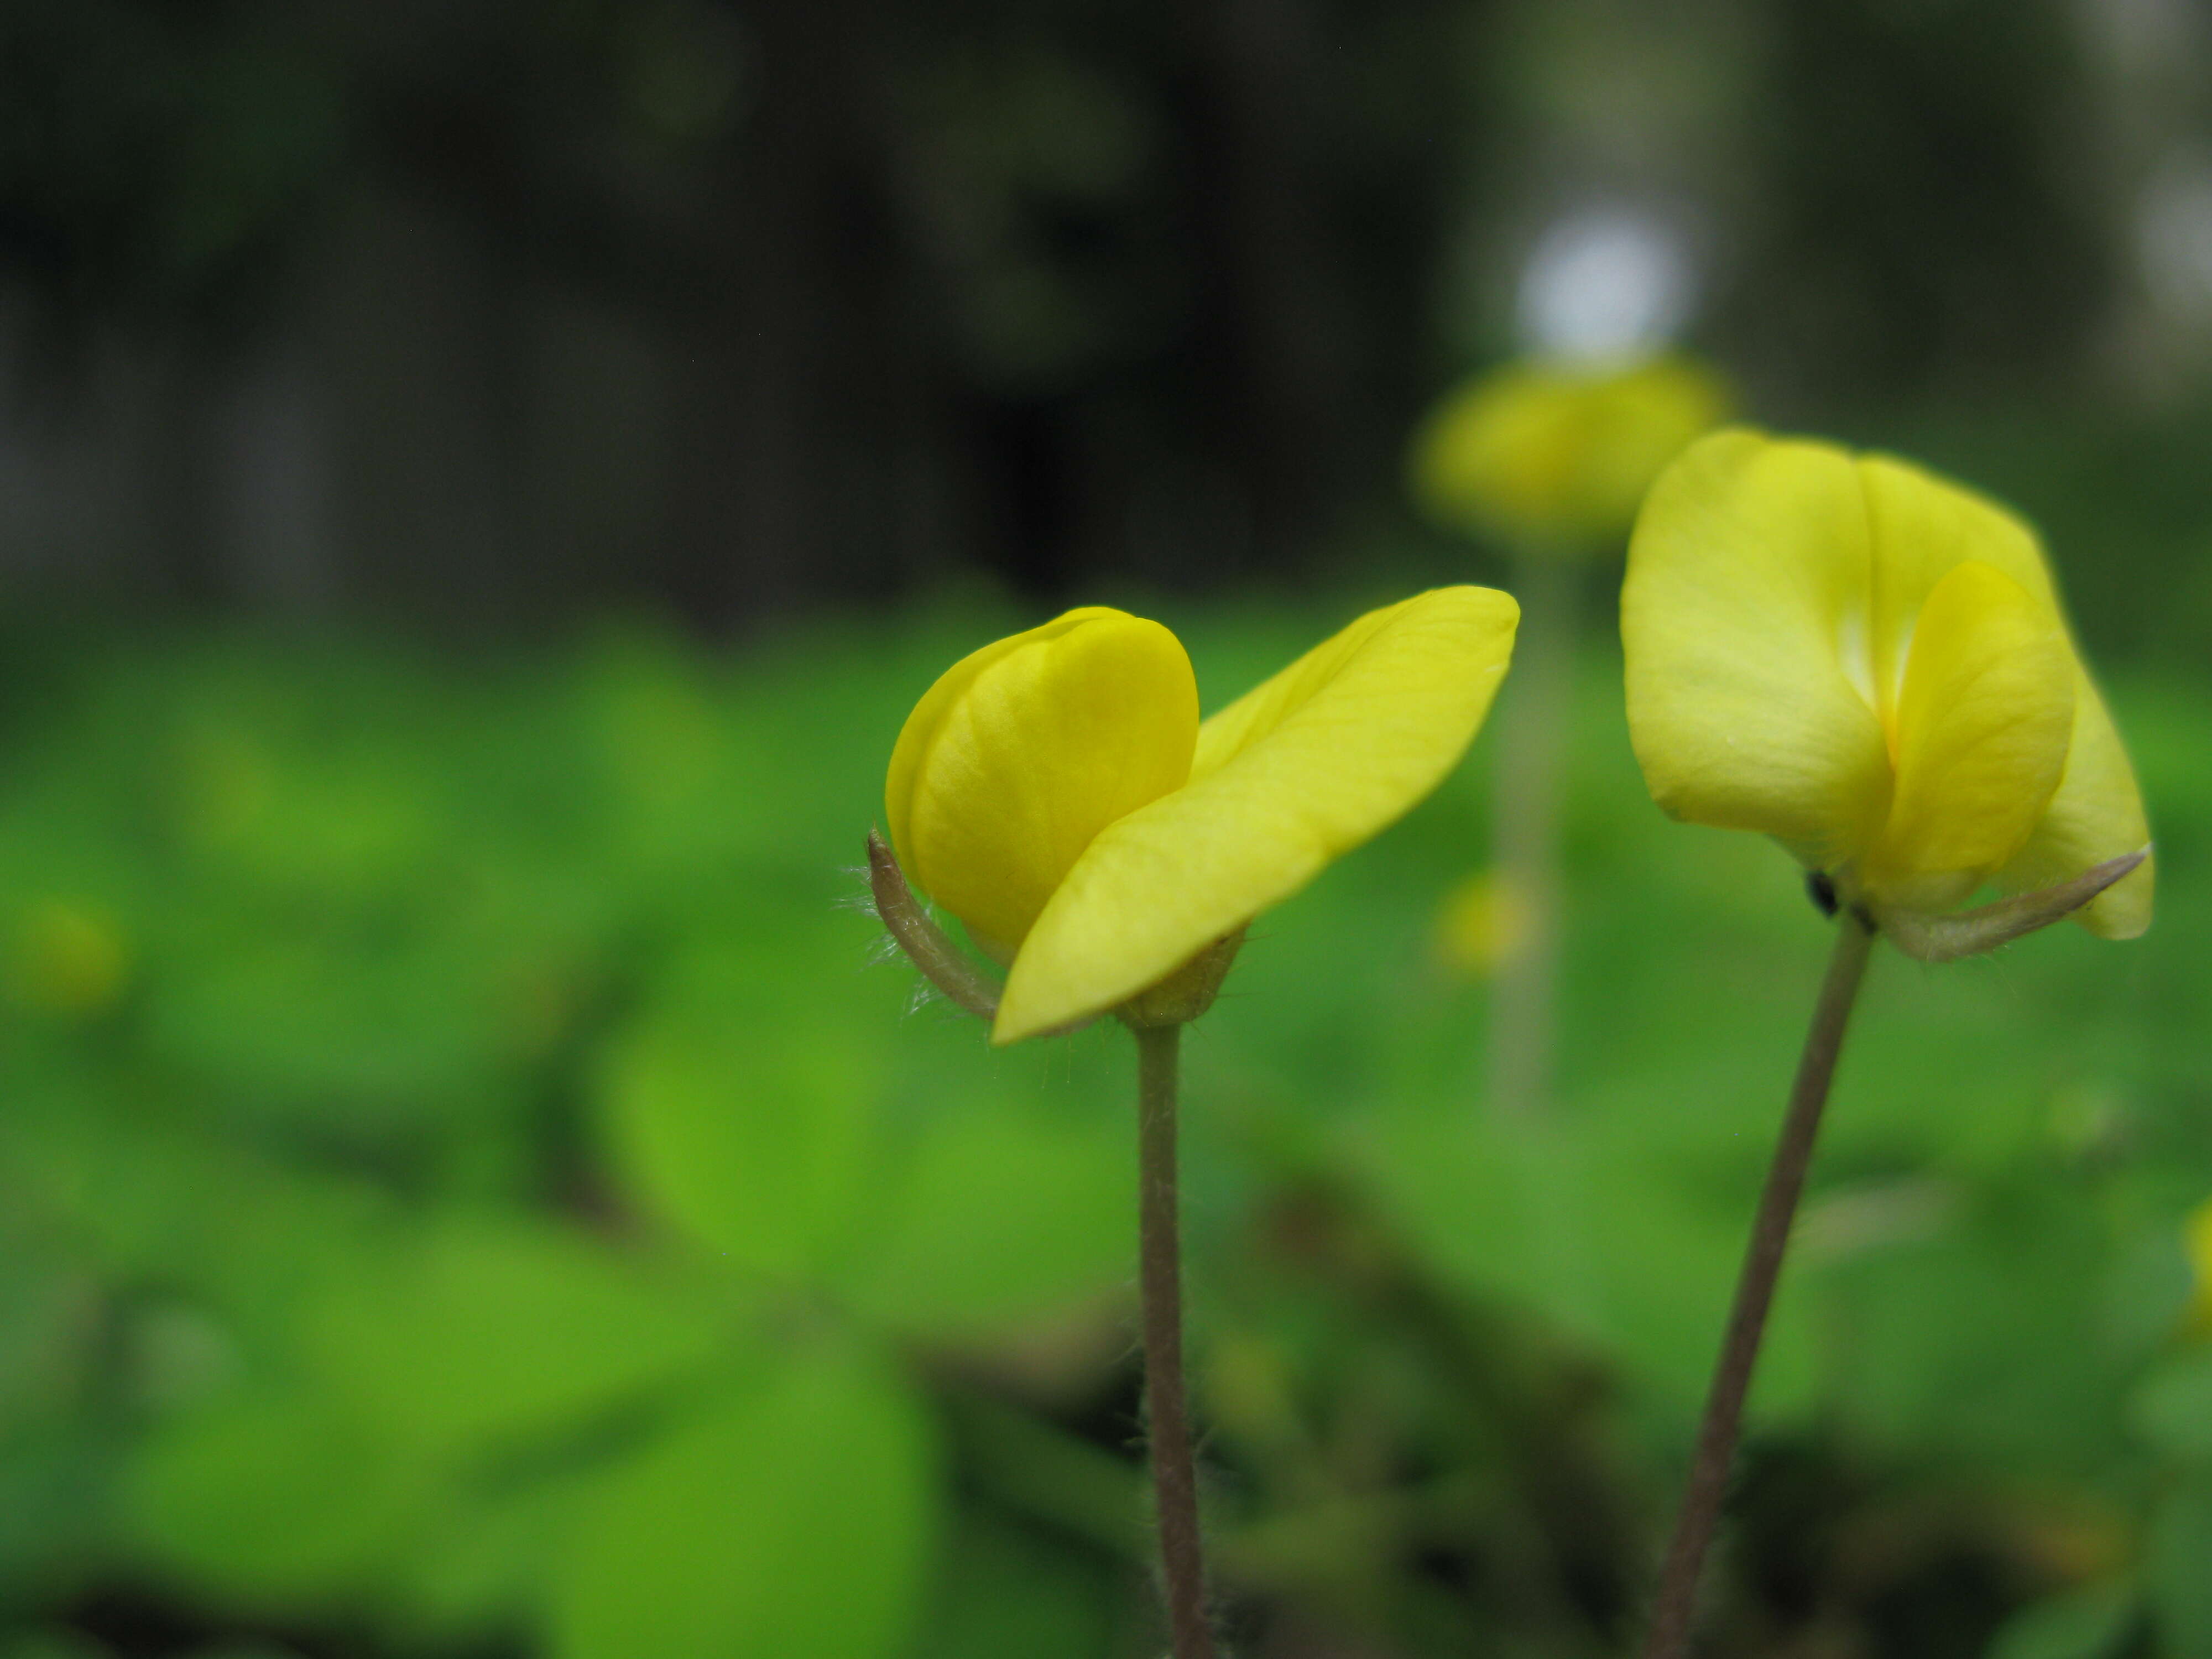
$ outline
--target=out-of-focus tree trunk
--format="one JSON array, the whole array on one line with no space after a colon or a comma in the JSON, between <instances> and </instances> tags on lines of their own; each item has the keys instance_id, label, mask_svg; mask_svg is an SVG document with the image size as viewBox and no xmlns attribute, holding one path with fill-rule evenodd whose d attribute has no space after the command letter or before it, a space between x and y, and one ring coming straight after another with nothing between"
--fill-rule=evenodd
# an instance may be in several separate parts
<instances>
[{"instance_id":1,"label":"out-of-focus tree trunk","mask_svg":"<svg viewBox=\"0 0 2212 1659\"><path fill-rule=\"evenodd\" d=\"M1236 461L1247 483L1255 541L1267 562L1277 563L1313 538L1328 489L1328 465L1340 448L1334 428L1344 416L1347 390L1310 156L1326 124L1326 79L1316 71L1319 50L1304 0L1212 0L1205 15L1215 196L1206 213L1219 277L1232 386L1228 400L1239 436Z\"/></svg>"},{"instance_id":2,"label":"out-of-focus tree trunk","mask_svg":"<svg viewBox=\"0 0 2212 1659\"><path fill-rule=\"evenodd\" d=\"M331 392L333 485L347 566L369 600L483 622L511 617L524 579L518 538L517 300L511 275L488 240L451 216L398 193L371 189L336 238L319 301L319 354Z\"/></svg>"},{"instance_id":3,"label":"out-of-focus tree trunk","mask_svg":"<svg viewBox=\"0 0 2212 1659\"><path fill-rule=\"evenodd\" d=\"M876 531L890 459L854 442L883 411L870 358L879 333L886 224L871 152L875 127L861 43L870 20L849 0L819 0L819 3L744 8L757 55L753 105L720 161L718 235L726 235L734 278L727 294L704 295L695 332L684 344L676 392L673 523L678 586L699 611L723 618L769 610L871 577L853 561Z\"/></svg>"}]
</instances>

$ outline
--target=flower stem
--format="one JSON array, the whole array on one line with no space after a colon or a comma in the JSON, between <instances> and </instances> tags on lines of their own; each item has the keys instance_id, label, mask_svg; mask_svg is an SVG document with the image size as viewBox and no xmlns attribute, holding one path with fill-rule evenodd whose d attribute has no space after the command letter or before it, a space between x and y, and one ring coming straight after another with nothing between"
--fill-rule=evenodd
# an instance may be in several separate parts
<instances>
[{"instance_id":1,"label":"flower stem","mask_svg":"<svg viewBox=\"0 0 2212 1659\"><path fill-rule=\"evenodd\" d=\"M1737 1443L1741 1413L1844 1035L1869 955L1874 933L1855 909L1846 907L1804 1047L1778 1142L1765 1181L1696 1443L1687 1486L1664 1565L1642 1659L1680 1659L1686 1650L1702 1563L1717 1527Z\"/></svg>"},{"instance_id":2,"label":"flower stem","mask_svg":"<svg viewBox=\"0 0 2212 1659\"><path fill-rule=\"evenodd\" d=\"M1143 1336L1151 1450L1173 1659L1212 1659L1213 1645L1206 1615L1194 1468L1182 1366L1176 1150L1176 1115L1180 1024L1134 1027L1139 1057L1139 1248Z\"/></svg>"},{"instance_id":3,"label":"flower stem","mask_svg":"<svg viewBox=\"0 0 2212 1659\"><path fill-rule=\"evenodd\" d=\"M1579 565L1565 553L1522 549L1514 559L1514 591L1522 602L1510 691L1499 709L1493 836L1494 866L1510 898L1525 908L1526 930L1501 967L1494 985L1490 1022L1488 1096L1494 1113L1507 1119L1539 1117L1547 1106L1551 1079L1559 941L1559 797L1565 746L1570 726L1578 621Z\"/></svg>"}]
</instances>

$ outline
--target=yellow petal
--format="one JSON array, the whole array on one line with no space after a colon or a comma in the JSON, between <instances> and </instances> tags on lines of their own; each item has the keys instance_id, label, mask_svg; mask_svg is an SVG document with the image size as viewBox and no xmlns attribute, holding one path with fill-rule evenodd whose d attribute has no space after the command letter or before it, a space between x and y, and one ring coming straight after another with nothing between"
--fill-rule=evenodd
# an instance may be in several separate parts
<instances>
[{"instance_id":1,"label":"yellow petal","mask_svg":"<svg viewBox=\"0 0 2212 1659\"><path fill-rule=\"evenodd\" d=\"M938 678L911 711L899 734L887 770L885 791L886 824L896 854L909 881L917 883L910 824L915 786L919 771L951 711L986 669L1026 645L1055 639L1088 621L1127 615L1110 607L1083 607L1071 610L1050 622L987 645L963 658Z\"/></svg>"},{"instance_id":2,"label":"yellow petal","mask_svg":"<svg viewBox=\"0 0 2212 1659\"><path fill-rule=\"evenodd\" d=\"M1580 495L1584 526L1589 532L1615 538L1626 533L1655 479L1694 439L1712 429L1726 415L1732 400L1727 388L1711 371L1688 358L1661 358L1616 374L1592 394Z\"/></svg>"},{"instance_id":3,"label":"yellow petal","mask_svg":"<svg viewBox=\"0 0 2212 1659\"><path fill-rule=\"evenodd\" d=\"M1869 644L1872 684L1883 717L1893 720L1907 653L1923 608L1937 586L1960 563L1972 559L1993 567L2012 579L2054 617L2063 616L2038 539L2026 523L1977 492L1896 458L1871 454L1856 461L1873 535L1872 623Z\"/></svg>"},{"instance_id":4,"label":"yellow petal","mask_svg":"<svg viewBox=\"0 0 2212 1659\"><path fill-rule=\"evenodd\" d=\"M1911 631L1896 710L1896 788L1891 816L1860 873L1870 896L1911 908L1941 909L1959 902L2024 847L2063 775L2075 715L2075 662L2061 626L2048 604L1991 564L1972 559L1955 564L1929 591Z\"/></svg>"},{"instance_id":5,"label":"yellow petal","mask_svg":"<svg viewBox=\"0 0 2212 1659\"><path fill-rule=\"evenodd\" d=\"M956 665L918 704L894 751L885 799L896 843L910 879L963 921L983 948L1010 957L1069 869L1104 827L1185 782L1198 735L1195 680L1180 641L1159 623L1094 607L988 647Z\"/></svg>"},{"instance_id":6,"label":"yellow petal","mask_svg":"<svg viewBox=\"0 0 2212 1659\"><path fill-rule=\"evenodd\" d=\"M1863 495L1850 457L1832 447L1733 429L1700 439L1663 473L1647 500L1633 536L1621 600L1627 708L1632 744L1655 800L1678 819L1774 835L1809 863L1826 868L1863 851L1888 811L1889 765L1885 738L1863 681L1872 554Z\"/></svg>"},{"instance_id":7,"label":"yellow petal","mask_svg":"<svg viewBox=\"0 0 2212 1659\"><path fill-rule=\"evenodd\" d=\"M2212 1199L2196 1205L2183 1223L2183 1246L2191 1267L2194 1291L2190 1310L2191 1323L2198 1334L2212 1329Z\"/></svg>"},{"instance_id":8,"label":"yellow petal","mask_svg":"<svg viewBox=\"0 0 2212 1659\"><path fill-rule=\"evenodd\" d=\"M1101 832L1054 893L1012 964L992 1038L1003 1044L1117 1006L1303 885L1330 861L1386 827L1430 792L1457 761L1480 726L1509 660L1519 609L1506 594L1462 586L1431 592L1364 617L1206 722L1189 786L1130 814Z\"/></svg>"},{"instance_id":9,"label":"yellow petal","mask_svg":"<svg viewBox=\"0 0 2212 1659\"><path fill-rule=\"evenodd\" d=\"M1453 393L1439 405L1416 441L1412 476L1416 496L1431 517L1465 528L1495 524L1516 530L1556 518L1571 485L1578 427L1577 387L1556 368L1542 364L1510 364Z\"/></svg>"},{"instance_id":10,"label":"yellow petal","mask_svg":"<svg viewBox=\"0 0 2212 1659\"><path fill-rule=\"evenodd\" d=\"M2149 844L2150 833L2132 767L2101 697L2076 659L2073 729L2064 775L2045 814L2018 855L1997 875L1998 884L2008 891L2032 891L2071 878L2095 865ZM2117 939L2137 937L2151 921L2155 877L2153 858L2078 912L2074 918L2095 934Z\"/></svg>"},{"instance_id":11,"label":"yellow petal","mask_svg":"<svg viewBox=\"0 0 2212 1659\"><path fill-rule=\"evenodd\" d=\"M2022 521L1984 496L1893 457L1869 456L1860 462L1877 537L1874 648L1882 684L1891 688L1914 621L1932 590L1959 562L1972 557L1995 566L2021 585L2064 626L2063 611L2037 537ZM2023 848L1996 878L2008 891L2032 891L2070 879L2096 865L2148 845L2148 828L2130 763L2105 705L2071 643L2074 720L2063 777L2043 817ZM2153 903L2155 861L2148 861L2075 915L2081 924L2106 938L2134 938L2148 926Z\"/></svg>"}]
</instances>

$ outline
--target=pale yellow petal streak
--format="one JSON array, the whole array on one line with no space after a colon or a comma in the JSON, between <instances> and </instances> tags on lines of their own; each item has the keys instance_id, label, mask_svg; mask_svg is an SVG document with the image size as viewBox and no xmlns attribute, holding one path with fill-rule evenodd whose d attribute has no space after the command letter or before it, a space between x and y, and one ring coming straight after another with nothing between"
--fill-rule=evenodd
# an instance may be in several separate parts
<instances>
[{"instance_id":1,"label":"pale yellow petal streak","mask_svg":"<svg viewBox=\"0 0 2212 1659\"><path fill-rule=\"evenodd\" d=\"M1871 658L1875 684L1884 718L1893 718L1917 619L1936 586L1960 563L1973 559L2002 571L2055 617L2062 614L2038 539L2024 522L1984 496L1896 458L1873 454L1857 461L1873 538Z\"/></svg>"},{"instance_id":2,"label":"pale yellow petal streak","mask_svg":"<svg viewBox=\"0 0 2212 1659\"><path fill-rule=\"evenodd\" d=\"M910 877L993 952L1011 957L1075 860L1108 823L1180 787L1188 777L1199 723L1195 684L1188 658L1174 635L1158 623L1108 611L1069 618L1018 638L968 676L921 741L908 776L904 857Z\"/></svg>"},{"instance_id":3,"label":"pale yellow petal streak","mask_svg":"<svg viewBox=\"0 0 2212 1659\"><path fill-rule=\"evenodd\" d=\"M1011 971L993 1037L1002 1044L1117 1005L1309 881L1323 866L1395 820L1437 785L1474 737L1507 666L1519 611L1510 597L1487 589L1457 587L1432 592L1362 618L1211 720L1202 745L1203 770L1187 788L1132 813L1097 836L1038 919Z\"/></svg>"},{"instance_id":4,"label":"pale yellow petal streak","mask_svg":"<svg viewBox=\"0 0 2212 1659\"><path fill-rule=\"evenodd\" d=\"M1930 590L1914 624L1897 704L1897 784L1891 817L1861 872L1869 891L1906 908L1940 909L1959 902L2024 847L2063 775L2074 714L2075 664L2061 626L2047 605L1994 565L1972 559L1958 563Z\"/></svg>"},{"instance_id":5,"label":"pale yellow petal streak","mask_svg":"<svg viewBox=\"0 0 2212 1659\"><path fill-rule=\"evenodd\" d=\"M1813 864L1831 865L1864 848L1888 810L1889 766L1883 731L1863 683L1871 556L1864 495L1850 456L1826 444L1773 441L1753 430L1731 429L1698 441L1665 472L1647 500L1632 539L1621 605L1631 740L1655 800L1683 821L1771 834Z\"/></svg>"}]
</instances>

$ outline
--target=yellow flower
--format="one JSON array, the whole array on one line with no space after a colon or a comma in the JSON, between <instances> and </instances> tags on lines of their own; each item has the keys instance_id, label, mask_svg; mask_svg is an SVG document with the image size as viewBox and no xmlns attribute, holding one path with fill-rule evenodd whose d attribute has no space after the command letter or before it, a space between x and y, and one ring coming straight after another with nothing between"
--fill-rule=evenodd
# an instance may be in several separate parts
<instances>
[{"instance_id":1,"label":"yellow flower","mask_svg":"<svg viewBox=\"0 0 2212 1659\"><path fill-rule=\"evenodd\" d=\"M2182 1240L2191 1272L2192 1294L2185 1322L2191 1330L2212 1334L2212 1200L2207 1200L2196 1206L2184 1220Z\"/></svg>"},{"instance_id":2,"label":"yellow flower","mask_svg":"<svg viewBox=\"0 0 2212 1659\"><path fill-rule=\"evenodd\" d=\"M1565 550L1607 542L1626 533L1651 481L1689 442L1722 420L1730 399L1716 375L1692 360L1671 356L1622 368L1539 360L1506 364L1449 395L1431 416L1416 441L1413 479L1417 497L1431 517L1456 527L1500 531L1520 542Z\"/></svg>"},{"instance_id":3,"label":"yellow flower","mask_svg":"<svg viewBox=\"0 0 2212 1659\"><path fill-rule=\"evenodd\" d=\"M2036 538L2021 521L1984 498L1901 461L1735 428L1704 438L1682 455L1655 485L1635 530L1621 600L1628 713L1633 745L1655 799L1678 819L1772 835L1851 901L1911 917L1956 907L1986 881L2013 893L2051 888L2148 845L2148 831L2130 764L2102 701L2077 655ZM2094 932L2112 939L2138 935L2150 921L2154 872L2148 860L2075 914Z\"/></svg>"},{"instance_id":4,"label":"yellow flower","mask_svg":"<svg viewBox=\"0 0 2212 1659\"><path fill-rule=\"evenodd\" d=\"M1507 666L1519 610L1508 595L1480 587L1439 588L1366 615L1201 724L1193 671L1181 644L1164 626L1107 608L1085 608L975 652L943 675L907 719L885 780L888 826L906 877L963 922L977 945L1011 966L992 1036L1004 1044L1122 1006L1303 885L1329 862L1394 822L1439 782L1474 738Z\"/></svg>"},{"instance_id":5,"label":"yellow flower","mask_svg":"<svg viewBox=\"0 0 2212 1659\"><path fill-rule=\"evenodd\" d=\"M128 943L113 918L98 908L47 899L33 907L21 919L16 939L12 977L18 1000L46 1014L85 1019L105 1011L121 997L131 978L132 962Z\"/></svg>"},{"instance_id":6,"label":"yellow flower","mask_svg":"<svg viewBox=\"0 0 2212 1659\"><path fill-rule=\"evenodd\" d=\"M1525 884L1504 870L1491 869L1471 873L1450 889L1439 907L1435 939L1437 958L1444 967L1459 975L1487 979L1497 975L1524 953L1534 937L1539 923L1534 902Z\"/></svg>"}]
</instances>

